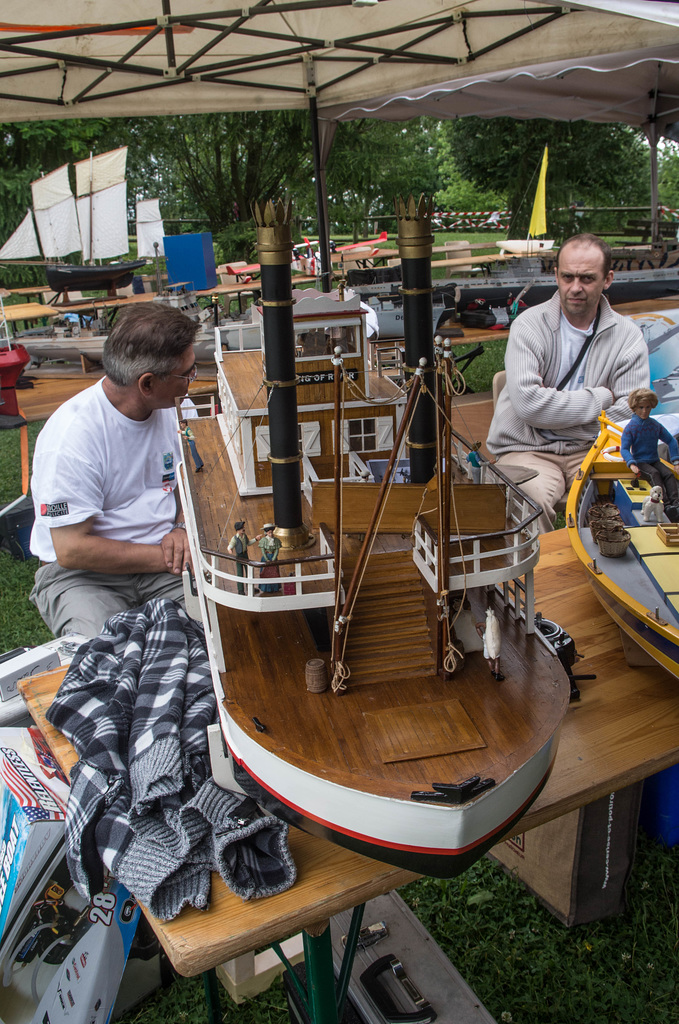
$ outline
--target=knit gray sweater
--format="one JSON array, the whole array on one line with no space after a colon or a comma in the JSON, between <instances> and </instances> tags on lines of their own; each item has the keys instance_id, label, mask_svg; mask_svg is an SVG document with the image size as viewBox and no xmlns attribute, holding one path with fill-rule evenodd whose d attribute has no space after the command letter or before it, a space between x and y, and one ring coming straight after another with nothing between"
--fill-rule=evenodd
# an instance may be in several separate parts
<instances>
[{"instance_id":1,"label":"knit gray sweater","mask_svg":"<svg viewBox=\"0 0 679 1024\"><path fill-rule=\"evenodd\" d=\"M496 456L519 450L533 450L568 454L588 449L598 434L597 418L603 409L614 422L630 418L627 396L635 388L648 387L650 378L647 346L639 329L633 321L614 312L603 295L600 304L601 313L597 333L587 353L583 388L573 391L556 391L561 357L560 321L561 317L560 298L557 292L551 299L522 313L512 324L505 359L507 382L498 399L488 436L487 447Z\"/></svg>"}]
</instances>

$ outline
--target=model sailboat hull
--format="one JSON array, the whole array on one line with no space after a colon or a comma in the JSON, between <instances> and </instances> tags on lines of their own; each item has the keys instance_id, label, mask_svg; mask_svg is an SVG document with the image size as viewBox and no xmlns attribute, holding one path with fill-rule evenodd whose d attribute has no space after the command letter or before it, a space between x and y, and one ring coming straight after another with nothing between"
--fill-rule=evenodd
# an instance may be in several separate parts
<instances>
[{"instance_id":1,"label":"model sailboat hull","mask_svg":"<svg viewBox=\"0 0 679 1024\"><path fill-rule=\"evenodd\" d=\"M56 292L72 289L84 290L111 289L125 287L131 283L135 272L146 265L147 261L142 259L102 265L48 264L45 269L49 287Z\"/></svg>"},{"instance_id":2,"label":"model sailboat hull","mask_svg":"<svg viewBox=\"0 0 679 1024\"><path fill-rule=\"evenodd\" d=\"M660 522L643 520L642 503L649 492L649 485L642 480L638 488L632 486L633 475L619 456L621 429L602 414L600 435L583 461L580 478L571 487L567 508L567 526L572 547L584 567L595 595L624 634L671 674L679 678L679 531L662 513ZM624 554L611 557L594 538L589 521L590 508L610 498L617 507L629 538L629 544Z\"/></svg>"}]
</instances>

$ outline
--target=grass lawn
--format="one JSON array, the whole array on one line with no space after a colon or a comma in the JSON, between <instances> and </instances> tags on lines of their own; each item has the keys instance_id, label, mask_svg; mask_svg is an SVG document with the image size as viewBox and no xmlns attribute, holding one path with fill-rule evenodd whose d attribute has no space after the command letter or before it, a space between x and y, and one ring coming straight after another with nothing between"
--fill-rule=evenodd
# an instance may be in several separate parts
<instances>
[{"instance_id":1,"label":"grass lawn","mask_svg":"<svg viewBox=\"0 0 679 1024\"><path fill-rule=\"evenodd\" d=\"M617 918L569 929L558 923L523 887L484 858L456 880L442 881L426 878L404 888L401 893L497 1021L528 1024L679 1024L679 847L669 851L640 833L636 864L628 890L628 910ZM37 561L19 562L0 552L0 653L20 644L37 644L50 636L28 598ZM200 1024L207 1019L202 980L181 978L123 1018L123 1024ZM239 1007L223 994L223 1020L228 1024L284 1024L288 1019L280 981L267 992ZM18 431L0 431L0 505L20 494L19 438ZM494 371L502 367L504 344L495 340L469 370L469 383L478 391L489 389ZM29 427L31 450L40 424Z\"/></svg>"}]
</instances>

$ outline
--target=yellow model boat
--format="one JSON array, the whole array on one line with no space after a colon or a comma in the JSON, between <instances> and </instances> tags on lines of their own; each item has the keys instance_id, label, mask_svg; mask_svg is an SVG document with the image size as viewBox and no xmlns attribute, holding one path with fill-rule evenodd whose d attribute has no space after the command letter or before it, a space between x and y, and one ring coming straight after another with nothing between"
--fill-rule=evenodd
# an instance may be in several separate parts
<instances>
[{"instance_id":1,"label":"yellow model boat","mask_svg":"<svg viewBox=\"0 0 679 1024\"><path fill-rule=\"evenodd\" d=\"M571 544L586 571L597 598L625 634L670 673L679 677L679 527L669 522L662 512L658 518L644 519L643 502L649 496L650 485L643 481L637 482L620 455L621 428L601 414L601 434L585 458L570 492L566 509L567 527ZM596 543L590 524L592 506L605 502L615 503L624 525L626 551L613 557L607 553L610 549Z\"/></svg>"}]
</instances>

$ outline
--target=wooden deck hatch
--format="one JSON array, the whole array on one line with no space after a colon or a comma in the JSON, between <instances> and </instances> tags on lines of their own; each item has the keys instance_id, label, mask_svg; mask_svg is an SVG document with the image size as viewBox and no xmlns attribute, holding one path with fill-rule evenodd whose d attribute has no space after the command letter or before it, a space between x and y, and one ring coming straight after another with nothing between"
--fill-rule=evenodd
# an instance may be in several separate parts
<instances>
[{"instance_id":1,"label":"wooden deck hatch","mask_svg":"<svg viewBox=\"0 0 679 1024\"><path fill-rule=\"evenodd\" d=\"M372 729L382 761L388 763L451 754L462 751L483 748L487 745L458 699L429 705L416 705L385 709L376 713L364 712L365 723Z\"/></svg>"}]
</instances>

